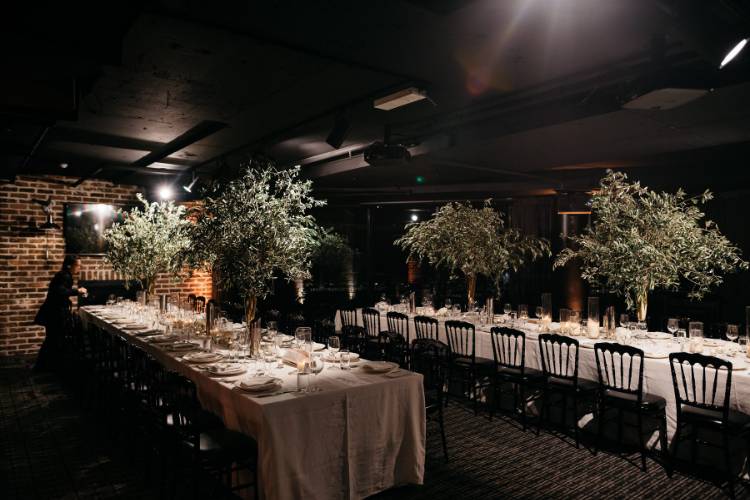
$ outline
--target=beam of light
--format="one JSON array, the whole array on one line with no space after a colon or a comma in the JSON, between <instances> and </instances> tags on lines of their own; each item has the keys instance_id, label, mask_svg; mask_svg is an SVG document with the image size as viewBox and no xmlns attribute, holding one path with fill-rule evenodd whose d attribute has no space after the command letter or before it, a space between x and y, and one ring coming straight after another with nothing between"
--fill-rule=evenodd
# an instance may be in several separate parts
<instances>
[{"instance_id":1,"label":"beam of light","mask_svg":"<svg viewBox=\"0 0 750 500\"><path fill-rule=\"evenodd\" d=\"M734 59L735 59L737 55L741 52L747 43L748 39L746 38L738 42L726 55L720 64L719 69L721 69Z\"/></svg>"},{"instance_id":2,"label":"beam of light","mask_svg":"<svg viewBox=\"0 0 750 500\"><path fill-rule=\"evenodd\" d=\"M171 187L166 185L160 187L158 193L160 199L164 200L168 200L173 198L174 197L174 193Z\"/></svg>"}]
</instances>

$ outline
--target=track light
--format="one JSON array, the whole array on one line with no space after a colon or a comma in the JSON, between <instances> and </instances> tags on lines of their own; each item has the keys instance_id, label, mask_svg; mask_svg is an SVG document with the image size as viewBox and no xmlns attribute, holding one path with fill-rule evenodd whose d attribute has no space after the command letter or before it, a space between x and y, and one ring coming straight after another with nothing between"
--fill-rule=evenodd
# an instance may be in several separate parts
<instances>
[{"instance_id":1,"label":"track light","mask_svg":"<svg viewBox=\"0 0 750 500\"><path fill-rule=\"evenodd\" d=\"M739 41L726 55L720 64L719 69L721 69L734 59L735 59L737 55L741 52L749 40L746 38Z\"/></svg>"},{"instance_id":2,"label":"track light","mask_svg":"<svg viewBox=\"0 0 750 500\"><path fill-rule=\"evenodd\" d=\"M191 181L188 185L184 185L182 186L185 191L192 194L192 190L196 183L198 179L198 178L195 174L195 172L193 172Z\"/></svg>"}]
</instances>

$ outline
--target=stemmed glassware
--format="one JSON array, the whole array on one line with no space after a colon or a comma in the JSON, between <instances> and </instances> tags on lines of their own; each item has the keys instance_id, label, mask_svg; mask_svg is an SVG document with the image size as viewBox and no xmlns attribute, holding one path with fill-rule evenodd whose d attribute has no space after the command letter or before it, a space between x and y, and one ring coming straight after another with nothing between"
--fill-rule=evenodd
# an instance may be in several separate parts
<instances>
[{"instance_id":1,"label":"stemmed glassware","mask_svg":"<svg viewBox=\"0 0 750 500\"><path fill-rule=\"evenodd\" d=\"M679 322L677 318L670 318L668 319L667 328L668 332L674 336L677 331L679 328Z\"/></svg>"},{"instance_id":2,"label":"stemmed glassware","mask_svg":"<svg viewBox=\"0 0 750 500\"><path fill-rule=\"evenodd\" d=\"M330 354L329 357L329 361L335 361L340 350L340 338L337 336L330 336L328 340L328 349Z\"/></svg>"},{"instance_id":3,"label":"stemmed glassware","mask_svg":"<svg viewBox=\"0 0 750 500\"><path fill-rule=\"evenodd\" d=\"M620 315L620 326L624 328L628 328L630 324L630 319L629 314L625 313L624 313Z\"/></svg>"},{"instance_id":4,"label":"stemmed glassware","mask_svg":"<svg viewBox=\"0 0 750 500\"><path fill-rule=\"evenodd\" d=\"M511 313L512 309L512 305L509 303L505 303L503 307L503 312L504 310L505 315L509 315Z\"/></svg>"},{"instance_id":5,"label":"stemmed glassware","mask_svg":"<svg viewBox=\"0 0 750 500\"><path fill-rule=\"evenodd\" d=\"M739 338L739 326L736 324L727 324L726 329L726 339L733 343Z\"/></svg>"},{"instance_id":6,"label":"stemmed glassware","mask_svg":"<svg viewBox=\"0 0 750 500\"><path fill-rule=\"evenodd\" d=\"M535 309L535 317L539 319L541 319L543 314L543 310L542 306L537 306Z\"/></svg>"},{"instance_id":7,"label":"stemmed glassware","mask_svg":"<svg viewBox=\"0 0 750 500\"><path fill-rule=\"evenodd\" d=\"M310 388L310 392L317 392L321 390L317 383L317 378L324 368L325 363L322 355L318 354L313 354L310 361L310 369L313 375L313 382Z\"/></svg>"}]
</instances>

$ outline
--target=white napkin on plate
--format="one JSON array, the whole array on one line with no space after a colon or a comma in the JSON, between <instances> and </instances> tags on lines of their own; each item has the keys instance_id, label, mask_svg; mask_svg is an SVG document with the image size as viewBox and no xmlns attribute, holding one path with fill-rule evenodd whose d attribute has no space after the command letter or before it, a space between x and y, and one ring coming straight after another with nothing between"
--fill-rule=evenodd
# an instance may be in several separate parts
<instances>
[{"instance_id":1,"label":"white napkin on plate","mask_svg":"<svg viewBox=\"0 0 750 500\"><path fill-rule=\"evenodd\" d=\"M274 390L281 387L281 380L277 378L268 376L260 376L256 377L245 377L236 385L243 390L251 392L264 392Z\"/></svg>"},{"instance_id":2,"label":"white napkin on plate","mask_svg":"<svg viewBox=\"0 0 750 500\"><path fill-rule=\"evenodd\" d=\"M308 362L309 360L309 353L305 351L298 349L287 349L282 357L282 362L290 364L296 367L301 363Z\"/></svg>"}]
</instances>

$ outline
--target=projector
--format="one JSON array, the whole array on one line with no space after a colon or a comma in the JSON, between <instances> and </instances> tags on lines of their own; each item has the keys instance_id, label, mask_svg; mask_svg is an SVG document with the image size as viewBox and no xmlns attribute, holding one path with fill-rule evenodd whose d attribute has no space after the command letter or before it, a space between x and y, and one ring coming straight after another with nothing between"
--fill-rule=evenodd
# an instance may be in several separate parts
<instances>
[{"instance_id":1,"label":"projector","mask_svg":"<svg viewBox=\"0 0 750 500\"><path fill-rule=\"evenodd\" d=\"M363 153L365 162L373 166L405 165L409 163L411 159L411 155L409 151L405 146L398 144L387 144L380 142L375 142L366 148Z\"/></svg>"}]
</instances>

